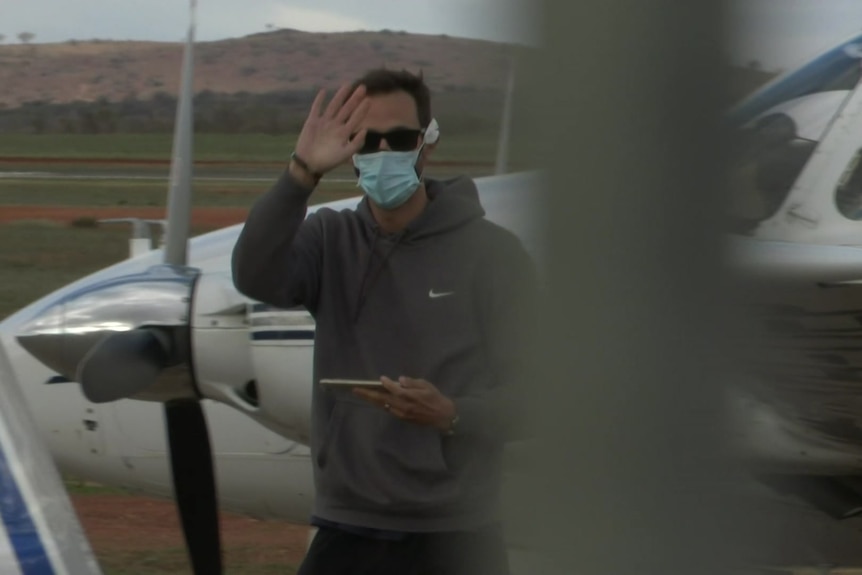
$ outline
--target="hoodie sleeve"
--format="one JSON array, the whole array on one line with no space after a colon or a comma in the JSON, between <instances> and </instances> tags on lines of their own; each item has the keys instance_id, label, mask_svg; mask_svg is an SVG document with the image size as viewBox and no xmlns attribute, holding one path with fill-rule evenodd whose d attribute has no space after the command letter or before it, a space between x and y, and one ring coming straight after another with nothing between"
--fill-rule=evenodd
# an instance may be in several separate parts
<instances>
[{"instance_id":1,"label":"hoodie sleeve","mask_svg":"<svg viewBox=\"0 0 862 575\"><path fill-rule=\"evenodd\" d=\"M456 434L464 436L481 437L494 442L519 440L528 436L529 414L529 345L537 324L538 280L534 263L519 241L514 236L506 235L497 240L491 257L486 259L487 267L480 274L479 293L475 294L479 303L482 331L486 343L485 347L493 378L491 388L470 395L453 398L459 418Z\"/></svg>"},{"instance_id":2,"label":"hoodie sleeve","mask_svg":"<svg viewBox=\"0 0 862 575\"><path fill-rule=\"evenodd\" d=\"M306 220L308 198L314 190L301 184L286 170L272 188L257 200L252 208L232 253L232 277L237 290L253 299L283 308L305 305L312 313L315 308L322 263L322 231L319 219L313 214Z\"/></svg>"}]
</instances>

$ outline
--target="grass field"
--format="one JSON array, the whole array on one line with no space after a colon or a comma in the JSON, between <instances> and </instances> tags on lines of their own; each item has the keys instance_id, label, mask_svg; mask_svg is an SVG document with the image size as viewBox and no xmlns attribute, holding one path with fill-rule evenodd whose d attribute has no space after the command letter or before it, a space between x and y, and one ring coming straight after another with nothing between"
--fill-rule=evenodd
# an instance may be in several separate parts
<instances>
[{"instance_id":1,"label":"grass field","mask_svg":"<svg viewBox=\"0 0 862 575\"><path fill-rule=\"evenodd\" d=\"M0 319L34 300L70 282L127 257L128 251L127 241L128 231L121 229L97 229L75 228L53 222L33 222L24 221L0 225Z\"/></svg>"},{"instance_id":2,"label":"grass field","mask_svg":"<svg viewBox=\"0 0 862 575\"><path fill-rule=\"evenodd\" d=\"M39 200L23 206L4 202L4 192L0 190L0 236L0 320L37 299L71 282L128 257L129 229L124 225L94 224L94 218L105 216L114 217L123 214L136 214L136 206L149 206L149 200L164 196L164 191L145 190L138 196L120 186L118 195L133 198L112 213L105 214L101 210L114 205L110 190L53 190L43 183ZM220 195L216 192L199 196L193 214L192 236L197 235L222 227L211 222L236 223L243 221L248 207L260 191L256 190L248 193ZM44 215L31 217L56 217L56 211L68 207L71 223L52 219L29 219L6 221L6 216L21 210ZM315 197L316 201L323 202L354 195L353 186L333 186L320 190ZM213 210L227 210L227 221L213 219ZM157 208L158 217L164 217L164 208Z\"/></svg>"},{"instance_id":3,"label":"grass field","mask_svg":"<svg viewBox=\"0 0 862 575\"><path fill-rule=\"evenodd\" d=\"M116 134L94 135L67 134L34 135L28 134L8 134L0 136L0 157L81 158L103 158L119 160L167 159L171 156L172 134ZM218 160L271 162L283 160L295 144L295 136L273 136L253 134L224 135L220 134L196 134L195 139L195 157L199 160Z\"/></svg>"},{"instance_id":4,"label":"grass field","mask_svg":"<svg viewBox=\"0 0 862 575\"><path fill-rule=\"evenodd\" d=\"M10 179L0 179L0 209L4 206L34 205L43 206L165 206L168 182L159 180L147 181L121 180L69 180L60 182L34 179ZM275 181L275 174L270 180L253 182L213 181L197 182L194 187L193 205L204 207L247 207ZM348 182L324 182L315 195L315 200L322 201L357 192L355 184Z\"/></svg>"}]
</instances>

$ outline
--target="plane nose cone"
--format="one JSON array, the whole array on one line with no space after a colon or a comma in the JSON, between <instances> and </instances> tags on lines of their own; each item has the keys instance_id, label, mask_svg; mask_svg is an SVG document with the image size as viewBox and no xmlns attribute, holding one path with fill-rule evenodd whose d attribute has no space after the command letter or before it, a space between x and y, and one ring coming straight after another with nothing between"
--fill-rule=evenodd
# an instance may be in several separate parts
<instances>
[{"instance_id":1,"label":"plane nose cone","mask_svg":"<svg viewBox=\"0 0 862 575\"><path fill-rule=\"evenodd\" d=\"M64 327L64 304L58 304L47 309L22 328L17 337L18 341L23 348L48 367L70 379L74 377L78 361L88 349L87 345L78 338L67 337Z\"/></svg>"},{"instance_id":2,"label":"plane nose cone","mask_svg":"<svg viewBox=\"0 0 862 575\"><path fill-rule=\"evenodd\" d=\"M167 267L152 268L143 274L127 276L84 288L47 307L20 330L16 338L22 347L48 367L71 380L76 381L78 367L90 351L106 337L112 334L148 326L174 327L187 324L192 277Z\"/></svg>"}]
</instances>

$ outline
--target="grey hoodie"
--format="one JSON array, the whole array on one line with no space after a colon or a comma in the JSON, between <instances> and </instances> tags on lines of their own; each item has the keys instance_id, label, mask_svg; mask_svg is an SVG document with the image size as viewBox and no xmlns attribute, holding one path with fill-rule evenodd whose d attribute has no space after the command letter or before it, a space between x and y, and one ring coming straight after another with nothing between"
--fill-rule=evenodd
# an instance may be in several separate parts
<instances>
[{"instance_id":1,"label":"grey hoodie","mask_svg":"<svg viewBox=\"0 0 862 575\"><path fill-rule=\"evenodd\" d=\"M401 420L345 390L333 391L314 384L311 442L316 490L314 515L332 522L375 529L414 532L449 531L474 528L499 519L502 443L520 433L525 379L520 337L526 330L527 304L533 303L534 271L529 257L514 234L486 220L472 179L462 178L446 182L425 180L429 201L425 210L399 235L387 235L378 228L365 197L355 210L335 211L326 207L306 216L310 192L287 173L253 206L233 253L233 280L239 291L256 300L284 308L304 305L315 318L314 382L324 378L370 379L407 377L427 379L455 403L460 419L455 435Z\"/></svg>"}]
</instances>

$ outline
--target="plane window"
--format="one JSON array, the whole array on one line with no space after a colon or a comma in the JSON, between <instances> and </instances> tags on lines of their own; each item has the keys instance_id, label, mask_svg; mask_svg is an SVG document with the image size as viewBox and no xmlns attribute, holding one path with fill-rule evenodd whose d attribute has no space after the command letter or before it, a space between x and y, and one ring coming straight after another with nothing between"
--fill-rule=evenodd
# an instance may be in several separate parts
<instances>
[{"instance_id":1,"label":"plane window","mask_svg":"<svg viewBox=\"0 0 862 575\"><path fill-rule=\"evenodd\" d=\"M730 175L729 213L732 233L752 234L760 222L771 217L782 207L820 141L862 77L862 35L826 53L754 94L730 111L726 119L734 134L733 165ZM844 215L862 220L862 168L857 161L851 166L837 193L836 200Z\"/></svg>"},{"instance_id":2,"label":"plane window","mask_svg":"<svg viewBox=\"0 0 862 575\"><path fill-rule=\"evenodd\" d=\"M730 181L732 230L741 233L750 233L758 223L774 215L784 202L816 147L818 142L800 138L794 121L785 114L775 114L764 118L751 128L740 132L736 148L738 154Z\"/></svg>"},{"instance_id":3,"label":"plane window","mask_svg":"<svg viewBox=\"0 0 862 575\"><path fill-rule=\"evenodd\" d=\"M838 184L836 192L836 203L839 210L845 217L854 220L862 220L862 150L859 150L854 156L844 173Z\"/></svg>"},{"instance_id":4,"label":"plane window","mask_svg":"<svg viewBox=\"0 0 862 575\"><path fill-rule=\"evenodd\" d=\"M757 185L767 199L766 203L770 205L772 212L781 204L800 174L816 147L816 142L795 138L772 150L763 156L758 164L756 176Z\"/></svg>"}]
</instances>

